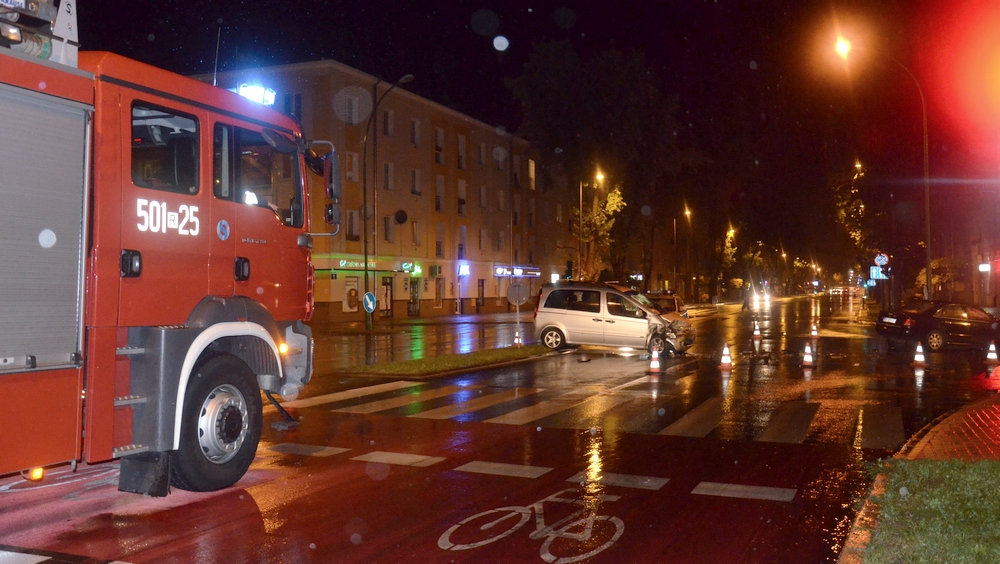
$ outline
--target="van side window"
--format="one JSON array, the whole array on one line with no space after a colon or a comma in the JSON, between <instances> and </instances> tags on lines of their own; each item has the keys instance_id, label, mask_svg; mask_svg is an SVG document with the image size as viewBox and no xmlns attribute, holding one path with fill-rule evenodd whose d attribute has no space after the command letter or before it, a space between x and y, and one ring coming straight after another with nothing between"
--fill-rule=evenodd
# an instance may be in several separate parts
<instances>
[{"instance_id":1,"label":"van side window","mask_svg":"<svg viewBox=\"0 0 1000 564\"><path fill-rule=\"evenodd\" d=\"M198 182L199 160L198 125L196 118L144 103L134 102L132 108L132 138L131 159L132 181L137 186L190 195L197 194L199 190Z\"/></svg>"},{"instance_id":2,"label":"van side window","mask_svg":"<svg viewBox=\"0 0 1000 564\"><path fill-rule=\"evenodd\" d=\"M600 291L594 291L563 289L551 291L545 302L544 307L550 309L564 309L594 313L600 313Z\"/></svg>"},{"instance_id":3,"label":"van side window","mask_svg":"<svg viewBox=\"0 0 1000 564\"><path fill-rule=\"evenodd\" d=\"M608 313L615 316L636 318L643 316L638 312L642 311L632 301L627 299L621 295L608 292L606 296Z\"/></svg>"}]
</instances>

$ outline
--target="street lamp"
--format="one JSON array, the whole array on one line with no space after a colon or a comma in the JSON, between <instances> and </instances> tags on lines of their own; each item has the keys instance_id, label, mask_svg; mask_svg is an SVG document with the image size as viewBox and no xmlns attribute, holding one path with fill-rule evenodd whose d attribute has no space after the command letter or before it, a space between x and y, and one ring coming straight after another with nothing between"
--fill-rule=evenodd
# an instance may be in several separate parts
<instances>
[{"instance_id":1,"label":"street lamp","mask_svg":"<svg viewBox=\"0 0 1000 564\"><path fill-rule=\"evenodd\" d=\"M895 63L906 72L916 86L920 98L922 113L923 143L923 174L925 214L926 263L925 278L924 299L930 299L931 277L931 255L930 203L929 188L929 147L927 117L927 109L924 94L919 82L913 73L900 61L888 54L874 49L867 49L878 54ZM852 47L851 42L842 37L838 37L835 47L836 52L846 61Z\"/></svg>"},{"instance_id":2,"label":"street lamp","mask_svg":"<svg viewBox=\"0 0 1000 564\"><path fill-rule=\"evenodd\" d=\"M378 107L387 94L399 85L407 83L414 79L413 74L406 74L390 86L380 97L376 97L378 85L383 81L377 79L372 88L372 97L375 101L365 129L362 144L362 179L362 211L364 231L363 243L364 247L364 286L365 294L370 293L369 274L369 237L370 233L369 222L367 178L367 143L369 131L372 130L373 123L376 119ZM373 168L376 168L374 172L377 179L377 130L376 129L373 147ZM366 310L365 315L366 330L372 330L372 314ZM374 182L377 193L377 180ZM370 215L374 215L374 209Z\"/></svg>"}]
</instances>

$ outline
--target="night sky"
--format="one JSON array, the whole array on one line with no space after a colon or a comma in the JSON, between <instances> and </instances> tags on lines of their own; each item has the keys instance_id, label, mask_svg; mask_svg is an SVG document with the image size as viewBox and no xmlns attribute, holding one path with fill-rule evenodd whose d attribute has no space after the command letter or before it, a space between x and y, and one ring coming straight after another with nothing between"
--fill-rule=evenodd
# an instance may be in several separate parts
<instances>
[{"instance_id":1,"label":"night sky","mask_svg":"<svg viewBox=\"0 0 1000 564\"><path fill-rule=\"evenodd\" d=\"M810 0L679 0L569 3L552 1L487 3L435 0L409 4L396 1L339 2L256 0L218 0L194 3L175 0L86 0L79 3L80 43L87 50L108 50L183 74L212 72L220 29L219 71L331 58L391 82L409 72L417 77L405 88L488 123L516 131L521 117L504 81L519 75L535 43L566 39L583 55L607 48L642 52L665 93L680 101L678 144L707 153L717 174L706 176L706 183L721 178L737 179L743 191L762 199L773 220L755 227L758 236L801 252L834 259L843 249L828 218L819 216L810 201L823 202L831 179L849 173L857 158L898 201L919 200L921 167L920 100L911 78L890 61L859 58L848 74L831 53L835 26L859 35L913 70L929 97L932 175L951 178L996 175L994 121L972 124L956 108L948 74L962 49L955 37L975 21L1000 21L987 2L837 2ZM921 216L899 218L902 228L919 231ZM493 48L495 35L506 36L511 46L503 53ZM963 3L963 11L945 7Z\"/></svg>"}]
</instances>

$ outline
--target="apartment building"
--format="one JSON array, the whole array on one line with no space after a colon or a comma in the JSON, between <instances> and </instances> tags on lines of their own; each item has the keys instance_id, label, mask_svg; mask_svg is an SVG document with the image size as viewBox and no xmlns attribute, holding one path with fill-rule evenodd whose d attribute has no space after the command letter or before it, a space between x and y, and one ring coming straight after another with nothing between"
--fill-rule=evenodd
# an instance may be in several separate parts
<instances>
[{"instance_id":1,"label":"apartment building","mask_svg":"<svg viewBox=\"0 0 1000 564\"><path fill-rule=\"evenodd\" d=\"M389 318L508 311L507 293L511 284L525 284L534 297L542 283L562 275L571 256L564 248L576 246L572 225L573 201L567 190L554 188L551 182L543 182L529 143L502 130L332 60L318 61L222 73L216 77L219 87L252 90L277 109L299 118L308 139L330 140L339 153L343 191L341 231L332 237L316 236L313 258L317 276L315 295L318 316L335 321L364 319L362 297L367 290L376 296L378 317ZM322 222L323 190L318 178L310 177L313 231L333 231Z\"/></svg>"}]
</instances>

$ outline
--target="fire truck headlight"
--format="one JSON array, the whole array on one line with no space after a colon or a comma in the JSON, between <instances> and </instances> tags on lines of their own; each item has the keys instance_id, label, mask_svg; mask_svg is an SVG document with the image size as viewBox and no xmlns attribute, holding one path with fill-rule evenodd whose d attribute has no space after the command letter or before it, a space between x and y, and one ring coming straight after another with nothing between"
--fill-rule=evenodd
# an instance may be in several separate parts
<instances>
[{"instance_id":1,"label":"fire truck headlight","mask_svg":"<svg viewBox=\"0 0 1000 564\"><path fill-rule=\"evenodd\" d=\"M24 477L28 480L37 482L42 480L44 476L44 468L38 467L37 468L33 468L23 473Z\"/></svg>"},{"instance_id":2,"label":"fire truck headlight","mask_svg":"<svg viewBox=\"0 0 1000 564\"><path fill-rule=\"evenodd\" d=\"M288 353L289 349L288 345L286 343L282 343L278 346L278 350L281 355L284 355Z\"/></svg>"}]
</instances>

